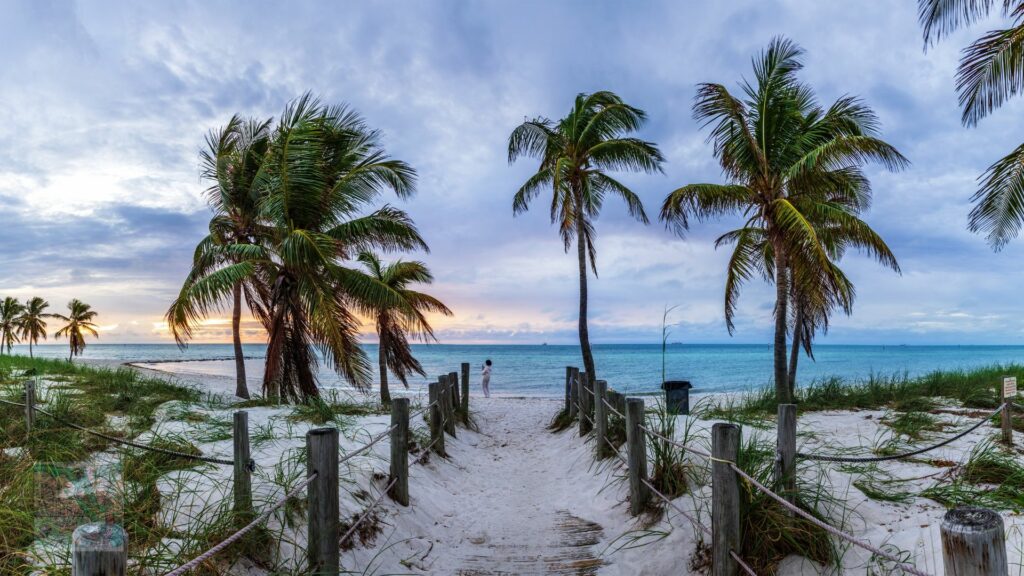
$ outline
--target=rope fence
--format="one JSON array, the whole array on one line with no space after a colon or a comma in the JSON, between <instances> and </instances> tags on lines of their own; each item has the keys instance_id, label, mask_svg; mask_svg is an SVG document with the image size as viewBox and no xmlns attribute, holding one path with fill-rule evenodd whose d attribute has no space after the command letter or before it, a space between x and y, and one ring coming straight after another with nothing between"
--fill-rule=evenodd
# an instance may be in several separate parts
<instances>
[{"instance_id":1,"label":"rope fence","mask_svg":"<svg viewBox=\"0 0 1024 576\"><path fill-rule=\"evenodd\" d=\"M424 451L446 456L444 445L445 435L455 436L455 425L460 421L470 424L468 393L469 363L462 363L462 395L459 394L458 374L454 372L445 375L429 385L431 396L429 403L410 415L408 398L397 398L391 402L391 426L350 452L342 454L338 428L320 428L307 431L307 461L310 472L304 480L244 526L191 560L164 574L164 576L181 576L205 564L260 525L303 490L307 490L307 516L310 535L316 535L316 542L307 543L308 566L319 572L340 573L340 549L381 505L387 495L401 506L409 506L409 472L410 420L427 414L432 439ZM235 412L234 435L235 456L233 460L214 458L151 446L96 431L62 419L48 411L34 406L34 383L26 383L26 404L0 399L0 402L25 408L27 431L31 433L32 417L37 413L47 416L59 424L123 445L177 457L234 467L234 513L251 514L252 493L251 484L254 462L249 456L248 414L244 411ZM390 478L381 492L344 534L340 534L339 492L340 488L339 466L368 452L386 438L391 440ZM104 573L110 576L124 576L128 564L122 529L116 526L116 536L111 536L103 547L92 541L88 550L73 544L72 556L75 560L112 566ZM330 545L325 544L325 536L330 536Z\"/></svg>"},{"instance_id":2,"label":"rope fence","mask_svg":"<svg viewBox=\"0 0 1024 576\"><path fill-rule=\"evenodd\" d=\"M274 512L282 507L291 499L295 497L311 483L318 476L315 472L298 485L280 499L251 522L224 540L192 560L168 572L164 576L180 576L199 566L242 538L246 534L267 520Z\"/></svg>"},{"instance_id":3,"label":"rope fence","mask_svg":"<svg viewBox=\"0 0 1024 576\"><path fill-rule=\"evenodd\" d=\"M1002 414L1003 442L1012 446L1011 410L1024 410L1024 406L1004 397L998 407L953 435L931 445L902 453L884 456L848 456L812 454L796 451L796 405L779 404L778 432L779 439L774 470L774 490L736 465L741 448L740 426L729 423L714 423L710 452L688 445L648 426L642 398L628 398L608 388L606 381L594 380L592 389L585 385L585 376L572 367L566 367L566 408L574 408L581 423L580 437L596 436L596 459L613 457L628 470L630 512L635 516L642 514L651 498L655 498L684 517L704 536L712 541L712 565L718 567L732 565L725 572L737 570L749 576L757 576L750 564L737 552L742 549L742 484L748 485L746 492L757 491L764 494L789 514L807 521L833 538L870 553L873 561L891 563L890 568L917 576L933 576L896 553L890 552L829 523L794 503L795 496L785 497L779 494L795 493L795 459L841 463L867 463L906 459L949 445L964 438ZM1005 573L1006 549L1002 517L989 510L955 508L947 512L941 526L944 563L949 564L977 566L980 570L969 574ZM711 523L702 522L658 488L647 469L647 441L660 442L709 461L712 499ZM977 520L967 517L987 514L996 528L984 533L972 527ZM626 457L608 437L613 433L626 436ZM583 429L582 422L590 424L590 429ZM996 567L991 572L982 566ZM610 431L609 426L621 427Z\"/></svg>"}]
</instances>

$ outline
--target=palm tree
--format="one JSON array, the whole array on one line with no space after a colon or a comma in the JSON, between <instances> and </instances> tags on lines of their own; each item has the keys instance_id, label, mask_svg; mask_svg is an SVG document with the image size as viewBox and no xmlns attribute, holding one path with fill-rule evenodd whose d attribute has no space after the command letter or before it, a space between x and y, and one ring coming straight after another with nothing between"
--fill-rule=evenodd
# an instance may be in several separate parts
<instances>
[{"instance_id":1,"label":"palm tree","mask_svg":"<svg viewBox=\"0 0 1024 576\"><path fill-rule=\"evenodd\" d=\"M18 318L19 338L27 340L30 348L30 357L34 357L33 352L33 345L37 343L41 337L45 341L47 336L46 328L47 324L44 319L48 317L52 317L52 314L45 313L44 310L49 307L49 303L40 297L33 297L27 301L20 316Z\"/></svg>"},{"instance_id":2,"label":"palm tree","mask_svg":"<svg viewBox=\"0 0 1024 576\"><path fill-rule=\"evenodd\" d=\"M389 405L391 398L388 386L388 371L393 372L404 386L408 387L407 377L412 373L426 375L419 361L413 356L409 342L409 336L428 342L436 339L424 313L433 312L451 316L452 312L441 302L430 295L408 288L413 283L429 284L433 282L433 276L423 262L398 260L386 265L372 252L364 251L359 256L359 261L364 265L370 276L399 294L405 305L401 307L383 307L367 311L375 320L379 340L378 359L381 383L380 390L381 402Z\"/></svg>"},{"instance_id":3,"label":"palm tree","mask_svg":"<svg viewBox=\"0 0 1024 576\"><path fill-rule=\"evenodd\" d=\"M11 354L13 344L19 341L18 332L18 320L24 308L17 299L10 297L6 297L0 305L0 354L3 354L6 347L6 354Z\"/></svg>"},{"instance_id":4,"label":"palm tree","mask_svg":"<svg viewBox=\"0 0 1024 576\"><path fill-rule=\"evenodd\" d=\"M886 169L899 170L909 163L895 148L878 138L878 120L870 109L855 98L842 97L826 109L817 104L811 89L797 81L803 51L789 40L777 38L754 61L755 84L743 83L745 99L736 98L722 84L700 84L694 105L694 118L712 127L709 140L729 183L723 184L689 184L670 193L663 204L660 218L681 234L687 230L691 216L701 220L734 213L745 217L744 226L720 237L716 245L735 244L729 264L725 290L725 317L730 334L735 330L734 318L741 285L759 272L775 284L774 377L777 399L784 404L792 401L788 380L786 339L790 320L788 311L794 285L815 299L840 292L844 279L833 260L836 252L831 244L842 238L843 245L856 247L896 270L896 260L880 237L857 215L870 204L870 186L860 167L867 161L879 161ZM834 227L842 230L842 234L827 232Z\"/></svg>"},{"instance_id":5,"label":"palm tree","mask_svg":"<svg viewBox=\"0 0 1024 576\"><path fill-rule=\"evenodd\" d=\"M254 244L219 244L208 248L219 258L232 263L202 271L180 296L198 314L214 309L240 281L266 287L266 310L258 315L269 335L262 389L268 397L298 400L318 395L315 372L319 362L316 352L348 382L363 390L372 384L371 367L358 341L359 322L353 311L386 306L405 307L398 294L374 278L345 265L365 249L396 250L428 249L411 220L403 211L387 206L364 214L383 191L390 189L403 199L414 193L415 173L406 163L388 158L380 144L380 133L369 128L357 114L344 107L327 107L308 94L287 106L271 136L271 143L251 186L259 193L259 224Z\"/></svg>"},{"instance_id":6,"label":"palm tree","mask_svg":"<svg viewBox=\"0 0 1024 576\"><path fill-rule=\"evenodd\" d=\"M557 122L538 117L527 121L515 128L509 138L508 155L510 164L521 156L540 159L539 169L516 192L513 202L514 216L526 212L531 201L548 188L552 191L551 221L558 226L566 253L576 242L579 279L579 334L584 366L589 380L597 379L590 343L587 320L588 301L587 266L597 275L594 225L607 195L619 196L625 202L629 215L646 224L648 220L640 199L632 190L606 173L620 170L649 173L661 172L664 159L655 144L628 135L640 129L647 117L642 110L625 104L620 97L609 91L577 95L569 115Z\"/></svg>"},{"instance_id":7,"label":"palm tree","mask_svg":"<svg viewBox=\"0 0 1024 576\"><path fill-rule=\"evenodd\" d=\"M1024 88L1024 0L1005 0L1001 2L970 0L919 0L919 16L926 43L933 43L960 28L984 19L997 10L1013 23L1008 27L987 32L964 50L956 75L956 86L962 111L962 124L972 127ZM994 249L998 250L1018 235L1024 222L1024 143L989 167L980 178L980 187L971 198L975 205L969 216L969 229L973 232L983 232Z\"/></svg>"},{"instance_id":8,"label":"palm tree","mask_svg":"<svg viewBox=\"0 0 1024 576\"><path fill-rule=\"evenodd\" d=\"M270 121L243 120L234 115L226 126L206 136L206 149L201 152L202 177L212 183L205 193L207 201L214 213L209 225L209 234L199 242L194 254L192 267L177 298L170 307L166 315L167 322L178 344L183 347L193 335L195 324L207 315L210 310L197 308L194 302L187 297L191 284L214 269L238 262L239 257L214 248L220 246L254 244L259 231L258 212L259 196L252 183L267 151L270 139ZM244 293L247 307L258 317L264 316L266 290L256 279L236 282L231 291L232 333L236 370L236 396L249 399L241 335L242 298Z\"/></svg>"},{"instance_id":9,"label":"palm tree","mask_svg":"<svg viewBox=\"0 0 1024 576\"><path fill-rule=\"evenodd\" d=\"M77 355L81 355L86 346L84 332L99 337L93 320L97 317L97 312L91 309L91 306L77 299L73 299L68 303L69 315L54 314L50 315L67 323L53 335L57 338L64 336L68 336L70 349L69 362Z\"/></svg>"}]
</instances>

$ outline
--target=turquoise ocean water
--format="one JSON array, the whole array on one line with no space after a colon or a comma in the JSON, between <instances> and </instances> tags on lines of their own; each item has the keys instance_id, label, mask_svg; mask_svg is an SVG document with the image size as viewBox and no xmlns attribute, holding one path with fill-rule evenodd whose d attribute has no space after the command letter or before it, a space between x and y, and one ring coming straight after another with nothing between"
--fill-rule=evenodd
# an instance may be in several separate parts
<instances>
[{"instance_id":1,"label":"turquoise ocean water","mask_svg":"<svg viewBox=\"0 0 1024 576\"><path fill-rule=\"evenodd\" d=\"M473 382L479 382L479 366L489 357L493 362L492 391L505 394L546 396L562 394L566 365L582 365L578 346L550 345L418 345L413 348L430 377L458 369L460 362L470 362L473 367ZM816 348L816 362L802 357L798 380L802 383L826 376L838 376L852 380L863 378L873 373L887 375L907 372L913 376L937 369L968 368L999 363L1024 362L1024 346L885 346L821 345ZM698 345L677 344L669 346L665 358L666 378L691 380L696 392L711 392L747 390L767 385L771 382L772 357L769 345ZM234 376L233 352L230 345L193 345L182 351L173 345L152 344L138 345L90 344L84 353L86 358L155 363L155 368L180 373ZM598 375L617 389L635 393L657 391L661 380L662 354L660 345L604 345L594 346ZM254 384L259 382L265 349L264 345L246 345L247 373ZM35 348L37 355L67 358L67 345L42 345ZM328 371L320 370L321 385L328 387L343 386L339 378ZM371 360L376 358L376 345L366 345ZM427 380L417 377L410 382L418 389ZM16 352L27 354L27 347L16 346Z\"/></svg>"}]
</instances>

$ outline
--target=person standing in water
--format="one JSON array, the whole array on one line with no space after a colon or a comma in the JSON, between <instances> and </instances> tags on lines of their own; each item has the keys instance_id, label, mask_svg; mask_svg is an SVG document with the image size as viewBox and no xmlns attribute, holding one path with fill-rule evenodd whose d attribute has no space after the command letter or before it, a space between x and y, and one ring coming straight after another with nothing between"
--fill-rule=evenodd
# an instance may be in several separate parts
<instances>
[{"instance_id":1,"label":"person standing in water","mask_svg":"<svg viewBox=\"0 0 1024 576\"><path fill-rule=\"evenodd\" d=\"M485 397L488 398L490 397L489 387L489 383L491 374L492 366L492 361L488 358L482 368L482 386Z\"/></svg>"}]
</instances>

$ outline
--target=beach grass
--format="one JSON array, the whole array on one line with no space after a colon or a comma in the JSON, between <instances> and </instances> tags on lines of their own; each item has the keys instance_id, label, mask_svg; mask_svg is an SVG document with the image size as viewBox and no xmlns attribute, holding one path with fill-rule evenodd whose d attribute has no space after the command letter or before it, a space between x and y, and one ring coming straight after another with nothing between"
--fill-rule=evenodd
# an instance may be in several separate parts
<instances>
[{"instance_id":1,"label":"beach grass","mask_svg":"<svg viewBox=\"0 0 1024 576\"><path fill-rule=\"evenodd\" d=\"M938 398L956 402L967 408L993 409L999 405L997 386L1001 386L1003 376L1014 376L1024 380L1024 364L1005 364L970 369L938 370L914 377L906 373L888 375L874 374L859 382L837 377L819 379L796 389L795 402L800 412L890 408L897 411L917 411L932 410ZM738 395L733 395L708 403L701 408L703 417L747 423L760 423L776 414L777 404L773 387L766 387Z\"/></svg>"}]
</instances>

